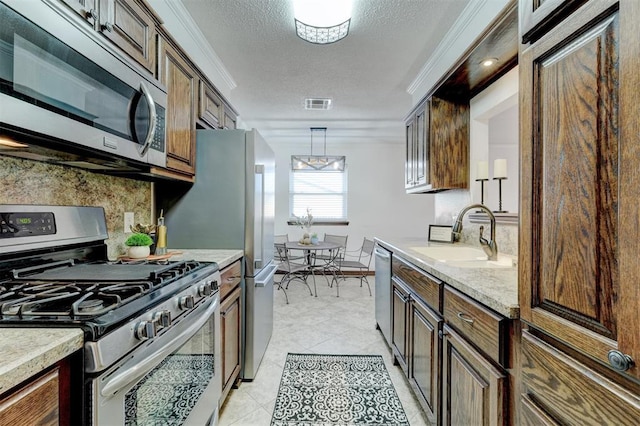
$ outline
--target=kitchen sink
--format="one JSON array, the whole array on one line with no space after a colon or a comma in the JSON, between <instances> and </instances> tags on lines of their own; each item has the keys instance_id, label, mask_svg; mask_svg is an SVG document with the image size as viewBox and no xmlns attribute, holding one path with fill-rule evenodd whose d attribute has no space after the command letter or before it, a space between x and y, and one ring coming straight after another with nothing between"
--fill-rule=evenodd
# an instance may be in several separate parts
<instances>
[{"instance_id":1,"label":"kitchen sink","mask_svg":"<svg viewBox=\"0 0 640 426\"><path fill-rule=\"evenodd\" d=\"M468 268L509 268L514 266L512 258L504 255L498 255L498 261L489 261L486 253L481 249L465 246L457 246L433 246L411 247L411 249L438 262L445 263L453 267Z\"/></svg>"}]
</instances>

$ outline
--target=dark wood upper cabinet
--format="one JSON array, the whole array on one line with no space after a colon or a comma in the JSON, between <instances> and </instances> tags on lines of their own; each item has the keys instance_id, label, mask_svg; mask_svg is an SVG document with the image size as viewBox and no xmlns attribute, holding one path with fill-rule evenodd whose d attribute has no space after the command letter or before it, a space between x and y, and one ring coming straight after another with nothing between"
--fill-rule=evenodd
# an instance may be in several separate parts
<instances>
[{"instance_id":1,"label":"dark wood upper cabinet","mask_svg":"<svg viewBox=\"0 0 640 426\"><path fill-rule=\"evenodd\" d=\"M481 92L518 64L518 9L517 2L513 0L487 28L461 57L457 64L453 66L451 71L444 76L438 84L434 94L441 98L458 101L471 99ZM497 59L491 66L482 66L483 61L490 58Z\"/></svg>"},{"instance_id":2,"label":"dark wood upper cabinet","mask_svg":"<svg viewBox=\"0 0 640 426\"><path fill-rule=\"evenodd\" d=\"M406 122L406 149L407 155L405 167L405 188L409 193L436 192L449 189L464 188L468 187L469 139L469 103L464 101L456 102L435 97L431 97L417 107Z\"/></svg>"},{"instance_id":3,"label":"dark wood upper cabinet","mask_svg":"<svg viewBox=\"0 0 640 426\"><path fill-rule=\"evenodd\" d=\"M521 318L528 324L545 332L605 365L610 365L610 355L628 356L636 362L622 374L640 378L640 335L637 320L640 292L637 280L640 273L640 234L638 201L640 180L638 169L638 89L640 85L640 51L637 40L640 5L637 1L600 1L587 3L521 53L520 67L521 115L521 202L519 284Z\"/></svg>"},{"instance_id":4,"label":"dark wood upper cabinet","mask_svg":"<svg viewBox=\"0 0 640 426\"><path fill-rule=\"evenodd\" d=\"M516 1L513 0L487 28L434 87L432 91L414 108L405 121L406 136L405 189L408 193L436 192L449 189L463 189L468 187L469 177L469 155L470 99L485 89L518 64L518 10ZM481 64L487 58L498 59L492 66L486 67Z\"/></svg>"},{"instance_id":5,"label":"dark wood upper cabinet","mask_svg":"<svg viewBox=\"0 0 640 426\"><path fill-rule=\"evenodd\" d=\"M520 7L521 15L520 23L522 38L522 43L528 43L535 40L555 26L589 0L520 0Z\"/></svg>"},{"instance_id":6,"label":"dark wood upper cabinet","mask_svg":"<svg viewBox=\"0 0 640 426\"><path fill-rule=\"evenodd\" d=\"M160 21L149 8L144 8L138 3L132 0L100 0L100 18L99 29L105 37L109 39L150 72L154 74L156 63L156 26Z\"/></svg>"},{"instance_id":7,"label":"dark wood upper cabinet","mask_svg":"<svg viewBox=\"0 0 640 426\"><path fill-rule=\"evenodd\" d=\"M159 80L166 85L168 93L167 104L166 134L167 154L167 168L183 175L189 180L195 173L195 140L197 85L198 80L195 70L179 50L167 38L160 38L159 71Z\"/></svg>"}]
</instances>

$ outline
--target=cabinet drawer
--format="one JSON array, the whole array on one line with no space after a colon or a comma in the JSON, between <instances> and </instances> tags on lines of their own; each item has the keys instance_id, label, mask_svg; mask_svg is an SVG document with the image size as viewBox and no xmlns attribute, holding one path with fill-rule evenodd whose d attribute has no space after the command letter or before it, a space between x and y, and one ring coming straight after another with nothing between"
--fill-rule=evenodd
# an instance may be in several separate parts
<instances>
[{"instance_id":1,"label":"cabinet drawer","mask_svg":"<svg viewBox=\"0 0 640 426\"><path fill-rule=\"evenodd\" d=\"M422 299L422 301L438 313L442 313L442 304L441 306L443 282L436 278L417 268L403 260L393 256L392 261L392 274L410 287L413 292Z\"/></svg>"},{"instance_id":2,"label":"cabinet drawer","mask_svg":"<svg viewBox=\"0 0 640 426\"><path fill-rule=\"evenodd\" d=\"M17 391L6 398L0 401L0 424L5 425L57 425L59 422L59 370L56 368L45 375L27 384L22 388Z\"/></svg>"},{"instance_id":3,"label":"cabinet drawer","mask_svg":"<svg viewBox=\"0 0 640 426\"><path fill-rule=\"evenodd\" d=\"M507 331L508 319L490 310L474 300L452 288L444 287L444 317L446 322L451 325L493 360L506 367L507 353Z\"/></svg>"},{"instance_id":4,"label":"cabinet drawer","mask_svg":"<svg viewBox=\"0 0 640 426\"><path fill-rule=\"evenodd\" d=\"M587 426L606 425L637 425L640 418L640 398L637 393L626 389L610 380L584 364L531 334L525 330L522 334L522 392L528 400L534 401L539 413L543 412L558 424Z\"/></svg>"},{"instance_id":5,"label":"cabinet drawer","mask_svg":"<svg viewBox=\"0 0 640 426\"><path fill-rule=\"evenodd\" d=\"M223 300L233 289L239 285L242 277L241 270L241 261L239 260L221 271L220 296L220 300Z\"/></svg>"}]
</instances>

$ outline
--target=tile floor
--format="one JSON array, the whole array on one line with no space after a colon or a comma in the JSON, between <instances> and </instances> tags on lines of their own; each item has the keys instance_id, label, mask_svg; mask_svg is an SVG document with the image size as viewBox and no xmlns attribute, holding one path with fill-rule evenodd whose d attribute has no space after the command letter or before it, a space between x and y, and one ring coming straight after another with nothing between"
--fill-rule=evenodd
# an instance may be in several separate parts
<instances>
[{"instance_id":1,"label":"tile floor","mask_svg":"<svg viewBox=\"0 0 640 426\"><path fill-rule=\"evenodd\" d=\"M302 353L373 354L382 355L402 404L412 426L417 426L429 424L423 414L400 368L392 364L391 352L375 325L374 296L369 296L366 284L361 288L357 279L349 278L340 284L340 297L336 298L336 289L328 287L323 277L317 277L318 298L312 297L304 285L297 282L292 282L287 291L289 302L288 306L281 291L276 290L274 304L274 328L272 337L255 379L250 382L242 382L238 388L231 390L220 413L220 426L252 426L269 425L287 352ZM374 289L374 277L369 277L373 293Z\"/></svg>"}]
</instances>

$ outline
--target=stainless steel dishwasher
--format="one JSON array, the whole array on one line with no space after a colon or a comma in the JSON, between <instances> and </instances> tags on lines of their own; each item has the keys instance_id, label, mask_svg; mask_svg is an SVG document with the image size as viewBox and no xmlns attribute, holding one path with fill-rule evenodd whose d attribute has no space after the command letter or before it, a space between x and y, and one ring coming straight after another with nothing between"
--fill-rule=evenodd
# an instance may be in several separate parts
<instances>
[{"instance_id":1,"label":"stainless steel dishwasher","mask_svg":"<svg viewBox=\"0 0 640 426\"><path fill-rule=\"evenodd\" d=\"M384 248L376 244L375 251L375 312L377 327L382 333L389 346L391 342L391 257L392 253Z\"/></svg>"}]
</instances>

